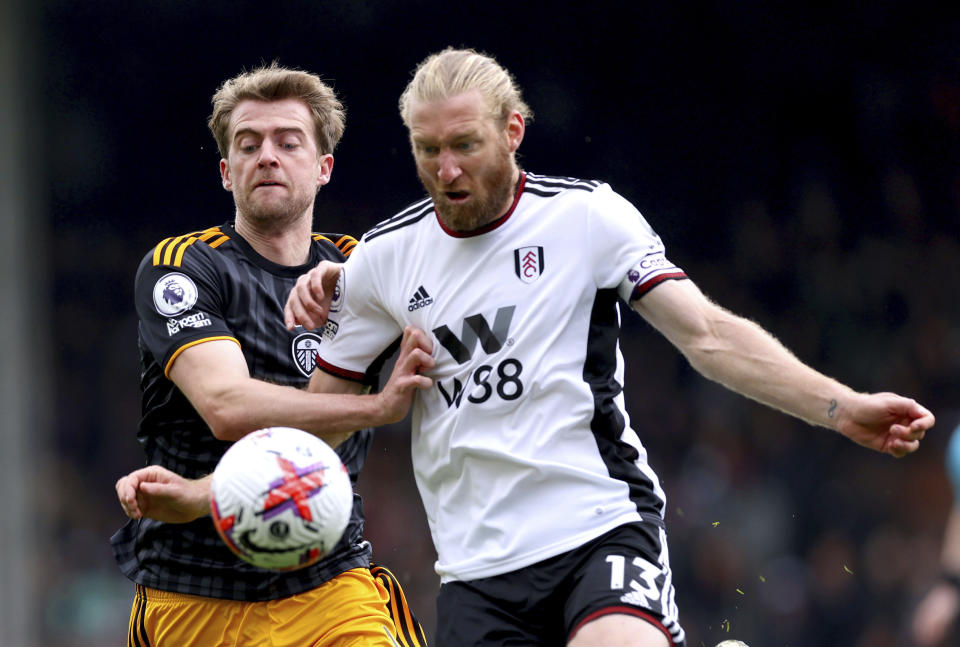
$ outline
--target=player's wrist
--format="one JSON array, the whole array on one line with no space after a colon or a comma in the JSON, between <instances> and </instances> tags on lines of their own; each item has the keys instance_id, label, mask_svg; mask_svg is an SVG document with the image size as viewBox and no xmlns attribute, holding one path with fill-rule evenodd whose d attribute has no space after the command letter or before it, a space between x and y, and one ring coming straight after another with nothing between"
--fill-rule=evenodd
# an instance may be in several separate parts
<instances>
[{"instance_id":1,"label":"player's wrist","mask_svg":"<svg viewBox=\"0 0 960 647\"><path fill-rule=\"evenodd\" d=\"M862 406L861 402L864 395L846 387L841 387L832 393L823 404L823 412L826 422L825 426L833 429L843 435L852 439L855 432L860 426L857 420L856 411Z\"/></svg>"},{"instance_id":2,"label":"player's wrist","mask_svg":"<svg viewBox=\"0 0 960 647\"><path fill-rule=\"evenodd\" d=\"M190 486L192 491L188 508L190 513L197 519L211 514L211 492L212 474L190 482Z\"/></svg>"},{"instance_id":3,"label":"player's wrist","mask_svg":"<svg viewBox=\"0 0 960 647\"><path fill-rule=\"evenodd\" d=\"M370 397L373 404L373 415L376 421L369 426L376 427L395 423L402 419L403 415L397 415L397 409L395 400L386 389Z\"/></svg>"}]
</instances>

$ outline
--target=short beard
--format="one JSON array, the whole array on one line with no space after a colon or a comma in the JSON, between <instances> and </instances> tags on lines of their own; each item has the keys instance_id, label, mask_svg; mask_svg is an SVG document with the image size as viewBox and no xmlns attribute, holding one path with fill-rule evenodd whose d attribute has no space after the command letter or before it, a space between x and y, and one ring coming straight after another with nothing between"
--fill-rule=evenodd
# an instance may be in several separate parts
<instances>
[{"instance_id":1,"label":"short beard","mask_svg":"<svg viewBox=\"0 0 960 647\"><path fill-rule=\"evenodd\" d=\"M314 199L314 196L307 196L295 195L275 208L269 209L245 197L240 197L235 192L234 197L238 214L257 230L266 233L279 233L287 230L302 217L305 212L310 209Z\"/></svg>"},{"instance_id":2,"label":"short beard","mask_svg":"<svg viewBox=\"0 0 960 647\"><path fill-rule=\"evenodd\" d=\"M422 184L427 188L433 199L436 210L445 225L455 232L468 232L478 229L494 221L505 213L505 205L514 190L513 175L515 168L510 154L505 148L498 164L482 177L481 186L489 191L487 198L471 205L455 205L448 202L444 193L429 189L431 185L424 181L424 177L418 172Z\"/></svg>"}]
</instances>

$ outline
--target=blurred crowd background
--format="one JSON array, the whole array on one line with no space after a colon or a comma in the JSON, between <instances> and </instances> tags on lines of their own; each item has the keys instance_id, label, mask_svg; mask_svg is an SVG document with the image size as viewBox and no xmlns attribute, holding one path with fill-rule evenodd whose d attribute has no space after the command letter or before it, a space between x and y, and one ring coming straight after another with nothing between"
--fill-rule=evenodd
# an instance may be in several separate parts
<instances>
[{"instance_id":1,"label":"blurred crowd background","mask_svg":"<svg viewBox=\"0 0 960 647\"><path fill-rule=\"evenodd\" d=\"M625 315L622 345L627 361L626 395L633 422L670 497L667 523L680 608L690 647L736 637L756 647L909 646L905 628L912 606L937 575L940 534L951 499L943 468L943 445L960 416L960 15L956 3L739 3L338 1L224 2L13 0L24 92L26 153L4 163L27 164L32 212L18 215L30 231L38 272L29 284L40 300L41 429L32 429L41 476L27 484L37 504L31 647L101 647L123 644L133 588L114 565L107 538L125 521L112 491L115 478L143 463L135 438L139 409L133 274L142 255L162 238L230 220L232 199L220 186L217 150L205 126L210 95L224 78L270 60L316 72L334 85L349 110L332 182L319 196L315 230L359 234L421 195L395 104L413 68L426 54L449 45L474 47L495 55L517 77L536 116L521 150L521 166L538 173L606 180L638 207L665 241L669 255L714 299L770 329L803 360L862 391L891 390L915 397L938 414L938 425L915 455L899 461L865 451L833 433L813 428L730 393L698 376L669 344L636 316ZM434 553L410 472L408 430L401 424L381 431L360 484L376 556L399 576L429 634L434 624Z\"/></svg>"}]
</instances>

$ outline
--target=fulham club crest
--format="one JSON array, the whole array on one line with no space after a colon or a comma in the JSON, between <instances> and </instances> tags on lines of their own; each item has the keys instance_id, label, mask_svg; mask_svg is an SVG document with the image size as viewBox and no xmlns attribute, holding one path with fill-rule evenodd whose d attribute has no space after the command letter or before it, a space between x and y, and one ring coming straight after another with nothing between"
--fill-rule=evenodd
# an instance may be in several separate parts
<instances>
[{"instance_id":1,"label":"fulham club crest","mask_svg":"<svg viewBox=\"0 0 960 647\"><path fill-rule=\"evenodd\" d=\"M515 266L515 273L522 281L529 284L537 280L544 271L544 254L542 246L532 246L516 249L514 252Z\"/></svg>"}]
</instances>

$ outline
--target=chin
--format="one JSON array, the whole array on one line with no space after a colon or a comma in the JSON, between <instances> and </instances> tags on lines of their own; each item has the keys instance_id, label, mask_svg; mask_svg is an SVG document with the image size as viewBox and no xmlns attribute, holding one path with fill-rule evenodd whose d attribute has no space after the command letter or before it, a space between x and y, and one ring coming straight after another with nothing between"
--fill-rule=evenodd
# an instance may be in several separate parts
<instances>
[{"instance_id":1,"label":"chin","mask_svg":"<svg viewBox=\"0 0 960 647\"><path fill-rule=\"evenodd\" d=\"M445 223L452 230L461 232L470 231L478 228L484 224L474 209L470 209L468 213L464 213L463 209L448 209L438 209L438 212Z\"/></svg>"}]
</instances>

